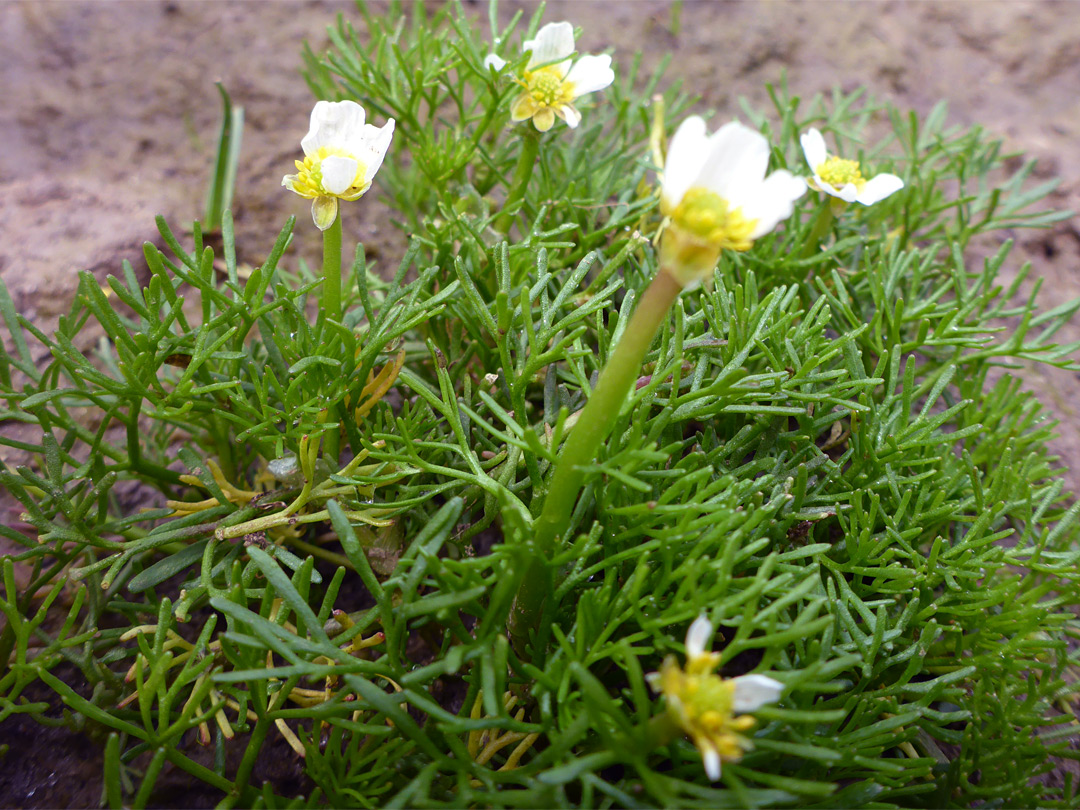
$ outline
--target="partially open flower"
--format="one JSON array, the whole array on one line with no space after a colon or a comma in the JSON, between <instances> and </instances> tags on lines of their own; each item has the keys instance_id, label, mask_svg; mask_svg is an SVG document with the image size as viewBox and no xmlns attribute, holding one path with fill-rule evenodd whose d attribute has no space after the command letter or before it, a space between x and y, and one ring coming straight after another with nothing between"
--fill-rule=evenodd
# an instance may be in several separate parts
<instances>
[{"instance_id":1,"label":"partially open flower","mask_svg":"<svg viewBox=\"0 0 1080 810\"><path fill-rule=\"evenodd\" d=\"M393 135L395 120L391 119L381 128L366 124L364 108L352 101L333 102L319 101L312 110L309 131L300 143L306 159L294 162L299 173L285 176L281 185L312 201L312 213L315 224L321 231L329 228L337 217L339 200L356 200L369 189L373 178L380 167Z\"/></svg>"},{"instance_id":2,"label":"partially open flower","mask_svg":"<svg viewBox=\"0 0 1080 810\"><path fill-rule=\"evenodd\" d=\"M799 138L806 160L814 175L807 183L810 187L845 201L870 205L885 198L904 187L904 181L896 175L883 173L866 180L862 174L860 164L856 161L828 155L824 139L817 129L811 128Z\"/></svg>"},{"instance_id":3,"label":"partially open flower","mask_svg":"<svg viewBox=\"0 0 1080 810\"><path fill-rule=\"evenodd\" d=\"M575 49L572 25L568 21L544 25L534 39L524 42L523 49L532 53L523 75L518 81L524 89L514 101L511 110L512 120L516 122L531 119L537 130L546 133L553 125L557 115L573 129L581 122L581 115L573 103L578 97L608 87L614 79L610 55L585 55L572 62L571 57ZM501 70L505 62L493 54L485 62L486 66Z\"/></svg>"},{"instance_id":4,"label":"partially open flower","mask_svg":"<svg viewBox=\"0 0 1080 810\"><path fill-rule=\"evenodd\" d=\"M658 673L651 673L646 676L653 690L666 696L668 714L692 740L702 754L706 774L714 781L720 778L722 761L737 761L752 744L742 733L754 727L755 719L746 714L778 700L784 685L764 675L746 675L726 680L713 673L720 661L719 653L706 652L705 646L714 632L711 624L703 614L689 627L685 643L687 656L685 669L679 667L674 656L667 656Z\"/></svg>"},{"instance_id":5,"label":"partially open flower","mask_svg":"<svg viewBox=\"0 0 1080 810\"><path fill-rule=\"evenodd\" d=\"M708 278L724 249L744 251L751 247L754 240L767 233L792 213L794 201L805 192L806 183L786 170L778 170L766 176L769 158L769 146L764 136L736 121L730 122L711 135L707 134L704 119L692 115L684 121L671 139L667 152L661 186L661 210L671 221L661 240L661 265L683 286L694 285Z\"/></svg>"}]
</instances>

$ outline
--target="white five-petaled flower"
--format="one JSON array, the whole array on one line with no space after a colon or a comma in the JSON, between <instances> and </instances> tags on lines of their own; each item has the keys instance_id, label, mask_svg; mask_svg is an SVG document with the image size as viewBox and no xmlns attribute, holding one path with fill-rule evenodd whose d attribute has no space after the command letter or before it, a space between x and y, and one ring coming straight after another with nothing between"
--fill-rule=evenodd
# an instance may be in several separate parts
<instances>
[{"instance_id":1,"label":"white five-petaled flower","mask_svg":"<svg viewBox=\"0 0 1080 810\"><path fill-rule=\"evenodd\" d=\"M799 138L807 162L814 175L808 183L811 187L849 203L856 202L866 205L871 205L889 196L904 187L904 181L896 175L884 173L865 180L858 162L829 155L822 135L816 128L811 128Z\"/></svg>"},{"instance_id":2,"label":"white five-petaled flower","mask_svg":"<svg viewBox=\"0 0 1080 810\"><path fill-rule=\"evenodd\" d=\"M666 696L668 714L691 738L702 754L705 771L712 781L720 779L722 761L737 761L752 743L740 733L753 727L755 719L746 715L778 700L783 690L783 684L766 676L753 674L725 680L714 672L720 661L720 654L705 651L714 629L706 616L702 615L692 623L687 633L685 644L687 656L685 668L680 668L672 655L664 660L660 672L645 675L653 690Z\"/></svg>"},{"instance_id":3,"label":"white five-petaled flower","mask_svg":"<svg viewBox=\"0 0 1080 810\"><path fill-rule=\"evenodd\" d=\"M537 33L536 37L523 43L523 51L531 51L531 56L523 74L517 81L523 89L513 102L511 109L512 120L516 122L531 119L537 130L546 133L553 125L557 116L573 129L581 122L581 114L572 103L579 97L605 88L615 80L609 55L583 55L572 61L575 48L573 26L568 22L546 24ZM486 67L502 70L506 62L492 53L484 61Z\"/></svg>"},{"instance_id":4,"label":"white five-petaled flower","mask_svg":"<svg viewBox=\"0 0 1080 810\"><path fill-rule=\"evenodd\" d=\"M766 137L734 120L711 135L707 133L705 120L692 115L682 123L669 143L661 183L661 212L671 220L661 242L661 264L683 286L699 283L710 275L723 249L749 250L754 240L769 232L793 212L793 204L806 190L806 182L785 170L777 170L766 176L770 152Z\"/></svg>"},{"instance_id":5,"label":"white five-petaled flower","mask_svg":"<svg viewBox=\"0 0 1080 810\"><path fill-rule=\"evenodd\" d=\"M380 167L393 135L395 120L390 118L382 128L365 123L365 111L359 104L349 100L340 102L319 101L312 110L309 131L300 143L306 158L294 162L299 173L284 176L282 185L303 197L312 199L312 213L315 224L321 230L327 230L338 215L338 200L356 200L369 189L373 178Z\"/></svg>"}]
</instances>

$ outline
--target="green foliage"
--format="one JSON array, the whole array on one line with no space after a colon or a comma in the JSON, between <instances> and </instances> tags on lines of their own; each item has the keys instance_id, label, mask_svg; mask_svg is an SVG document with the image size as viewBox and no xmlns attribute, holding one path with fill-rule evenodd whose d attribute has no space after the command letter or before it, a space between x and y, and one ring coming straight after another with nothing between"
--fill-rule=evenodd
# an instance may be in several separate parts
<instances>
[{"instance_id":1,"label":"green foliage","mask_svg":"<svg viewBox=\"0 0 1080 810\"><path fill-rule=\"evenodd\" d=\"M552 585L526 661L508 643L505 623L534 551L530 533L560 448L657 262L649 242L660 224L648 141L657 73L643 86L632 67L586 109L581 127L549 132L509 239L494 231L521 143L507 119L516 86L482 65L493 42L512 66L541 16L484 34L454 5L429 16L420 4L409 14L366 15L363 35L339 19L329 55L306 54L309 80L318 96L358 98L372 114L397 118L397 139L378 178L410 238L393 278L381 278L359 247L344 286L343 324L314 313L315 277L287 271L290 220L259 268L238 267L231 216L222 219L222 272L197 226L188 248L159 220L167 251L147 246L148 284L129 265L103 289L86 273L55 335L46 335L19 313L0 284L0 313L10 333L0 357L2 418L34 427L35 438L0 438L30 460L0 477L26 514L0 532L23 550L3 561L0 715L47 712L22 694L40 680L66 705L66 722L95 731L105 750L104 797L111 806L147 806L166 762L223 791L223 806L282 806L290 801L252 776L278 735L304 755L303 806L524 806L867 807L1074 806L1075 784L1053 787L1035 778L1068 757L1077 690L1078 516L1050 448L1054 424L1012 371L1038 362L1073 370L1076 347L1053 342L1080 302L1040 311L1005 243L980 260L987 234L1056 222L1062 215L1033 209L1050 186L1029 186L1030 162L1008 175L1000 144L981 129L948 128L944 105L922 120L853 94L804 102L775 87L773 111L745 113L772 141L773 163L803 173L798 134L817 125L849 155L904 177L906 188L873 207L848 208L822 245L808 244L821 200L810 192L781 230L720 261L712 287L681 296L594 465L571 519L572 537L546 564ZM725 677L763 670L785 685L782 701L755 712L754 749L710 784L689 740L658 741L652 721L666 711L643 677L681 649L686 627L704 611L716 626ZM404 353L395 395L372 394ZM76 336L95 325L106 336L91 353ZM667 90L668 132L687 101ZM77 691L55 671L72 665L90 688ZM330 431L343 436L341 459L324 451ZM210 765L195 742L214 745Z\"/></svg>"},{"instance_id":2,"label":"green foliage","mask_svg":"<svg viewBox=\"0 0 1080 810\"><path fill-rule=\"evenodd\" d=\"M231 210L242 139L244 114L242 106L233 107L231 99L221 82L217 82L222 101L222 126L220 132L213 178L208 191L204 224L208 231L216 231L220 229L225 211Z\"/></svg>"}]
</instances>

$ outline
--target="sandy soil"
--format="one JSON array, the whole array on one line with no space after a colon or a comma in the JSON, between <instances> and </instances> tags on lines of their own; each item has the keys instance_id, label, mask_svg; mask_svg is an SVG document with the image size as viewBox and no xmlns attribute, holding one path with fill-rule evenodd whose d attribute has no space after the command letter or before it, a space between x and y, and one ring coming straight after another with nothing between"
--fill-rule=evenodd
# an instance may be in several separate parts
<instances>
[{"instance_id":1,"label":"sandy soil","mask_svg":"<svg viewBox=\"0 0 1080 810\"><path fill-rule=\"evenodd\" d=\"M357 19L350 3L231 0L216 2L76 2L10 1L0 5L0 84L6 91L0 114L0 273L18 307L46 331L69 303L76 269L90 269L102 279L126 258L140 265L142 241L155 239L154 214L162 213L178 228L200 215L216 142L219 108L214 81L220 78L247 114L235 212L241 249L257 262L289 213L306 225L309 205L278 186L299 148L312 100L299 72L301 44L307 39L317 52L327 44L325 29L339 11ZM791 87L805 97L834 87L868 89L924 115L939 98L949 100L952 123L984 125L1004 138L1008 148L1039 157L1039 177L1063 180L1051 203L1060 208L1080 209L1080 16L1074 3L985 0L957 2L685 2L678 33L672 33L673 5L655 0L608 2L555 0L548 5L547 20L569 19L585 28L582 51L614 50L617 63L641 49L647 71L669 51L675 56L668 74L704 96L702 107L737 115L737 95L764 104L764 85L787 71ZM1080 229L1075 218L1048 232L1022 232L1007 273L1029 260L1045 282L1043 300L1051 305L1080 295ZM18 787L0 777L0 804L89 806L98 800L100 766L92 761L70 794L32 792L32 784L53 786L72 764L10 751L3 770L36 768ZM1074 406L1080 386L1075 374L1039 372L1029 378L1062 420L1059 451L1069 465L1080 469L1080 436ZM363 223L350 216L351 238L392 251L395 235L381 207L368 203ZM318 237L311 227L299 227L295 250L311 256ZM509 0L502 12L536 7L533 3ZM1062 338L1080 339L1078 322ZM1069 473L1069 484L1080 489L1080 474ZM0 447L0 460L20 461ZM483 14L487 3L465 4Z\"/></svg>"}]
</instances>

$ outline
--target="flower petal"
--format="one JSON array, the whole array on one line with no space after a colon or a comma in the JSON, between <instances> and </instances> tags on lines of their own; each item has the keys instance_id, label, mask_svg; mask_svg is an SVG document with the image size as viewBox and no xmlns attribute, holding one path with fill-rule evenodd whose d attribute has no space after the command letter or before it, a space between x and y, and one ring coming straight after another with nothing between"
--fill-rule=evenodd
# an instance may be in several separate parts
<instances>
[{"instance_id":1,"label":"flower petal","mask_svg":"<svg viewBox=\"0 0 1080 810\"><path fill-rule=\"evenodd\" d=\"M511 120L515 122L523 121L532 117L537 112L537 105L529 92L523 92L516 97L511 107Z\"/></svg>"},{"instance_id":2,"label":"flower petal","mask_svg":"<svg viewBox=\"0 0 1080 810\"><path fill-rule=\"evenodd\" d=\"M560 111L560 116L570 128L576 128L580 123L582 119L581 113L572 104L566 104L561 107Z\"/></svg>"},{"instance_id":3,"label":"flower petal","mask_svg":"<svg viewBox=\"0 0 1080 810\"><path fill-rule=\"evenodd\" d=\"M365 125L360 143L355 147L354 153L364 166L364 184L369 185L380 167L391 142L395 129L395 119L390 118L383 127L379 128L369 125Z\"/></svg>"},{"instance_id":4,"label":"flower petal","mask_svg":"<svg viewBox=\"0 0 1080 810\"><path fill-rule=\"evenodd\" d=\"M486 56L483 62L484 67L487 69L493 68L497 71L501 71L507 63L506 61L496 54L493 53Z\"/></svg>"},{"instance_id":5,"label":"flower petal","mask_svg":"<svg viewBox=\"0 0 1080 810\"><path fill-rule=\"evenodd\" d=\"M760 133L736 121L732 121L722 127L709 138L709 155L700 173L698 184L714 192L734 206L741 206L761 183L767 170L769 158L769 147L767 139Z\"/></svg>"},{"instance_id":6,"label":"flower petal","mask_svg":"<svg viewBox=\"0 0 1080 810\"><path fill-rule=\"evenodd\" d=\"M334 222L338 214L338 198L330 196L319 196L314 199L312 203L312 215L314 223L320 231L324 231L330 227Z\"/></svg>"},{"instance_id":7,"label":"flower petal","mask_svg":"<svg viewBox=\"0 0 1080 810\"><path fill-rule=\"evenodd\" d=\"M740 713L752 712L767 704L777 702L784 688L783 684L767 676L754 674L737 677L732 680L735 686L732 708L735 712Z\"/></svg>"},{"instance_id":8,"label":"flower petal","mask_svg":"<svg viewBox=\"0 0 1080 810\"><path fill-rule=\"evenodd\" d=\"M859 193L857 187L852 183L848 183L843 186L837 186L824 180L819 176L815 175L812 184L808 181L808 185L813 188L815 185L818 190L849 203L855 201Z\"/></svg>"},{"instance_id":9,"label":"flower petal","mask_svg":"<svg viewBox=\"0 0 1080 810\"><path fill-rule=\"evenodd\" d=\"M333 155L326 158L321 162L322 176L322 185L323 189L333 195L338 196L342 194L352 186L359 170L359 162L354 158L345 156Z\"/></svg>"},{"instance_id":10,"label":"flower petal","mask_svg":"<svg viewBox=\"0 0 1080 810\"><path fill-rule=\"evenodd\" d=\"M681 123L669 142L661 182L662 203L666 213L670 213L680 202L688 189L694 185L706 156L708 147L705 120L699 116L690 116Z\"/></svg>"},{"instance_id":11,"label":"flower petal","mask_svg":"<svg viewBox=\"0 0 1080 810\"><path fill-rule=\"evenodd\" d=\"M295 185L299 178L299 174L292 174L283 176L281 185L286 188L292 191L296 191Z\"/></svg>"},{"instance_id":12,"label":"flower petal","mask_svg":"<svg viewBox=\"0 0 1080 810\"><path fill-rule=\"evenodd\" d=\"M811 128L799 138L805 158L811 170L816 173L817 169L827 160L827 151L824 139L820 132L815 128Z\"/></svg>"},{"instance_id":13,"label":"flower petal","mask_svg":"<svg viewBox=\"0 0 1080 810\"><path fill-rule=\"evenodd\" d=\"M547 132L553 126L555 119L555 114L552 108L548 107L543 107L536 112L533 116L533 123L539 132Z\"/></svg>"},{"instance_id":14,"label":"flower petal","mask_svg":"<svg viewBox=\"0 0 1080 810\"><path fill-rule=\"evenodd\" d=\"M702 614L692 623L687 632L685 643L687 659L700 658L705 652L706 646L711 639L714 629L706 614Z\"/></svg>"},{"instance_id":15,"label":"flower petal","mask_svg":"<svg viewBox=\"0 0 1080 810\"><path fill-rule=\"evenodd\" d=\"M899 177L892 174L879 174L866 182L855 198L856 201L864 205L870 205L884 199L904 187L904 181Z\"/></svg>"},{"instance_id":16,"label":"flower petal","mask_svg":"<svg viewBox=\"0 0 1080 810\"><path fill-rule=\"evenodd\" d=\"M711 781L715 782L721 779L722 772L721 768L722 762L719 754L714 748L708 748L702 751L703 757L703 763L706 774Z\"/></svg>"},{"instance_id":17,"label":"flower petal","mask_svg":"<svg viewBox=\"0 0 1080 810\"><path fill-rule=\"evenodd\" d=\"M806 192L806 181L785 170L776 170L744 197L742 204L742 214L749 219L758 221L749 238L754 240L774 229L778 223L792 214L795 201Z\"/></svg>"},{"instance_id":18,"label":"flower petal","mask_svg":"<svg viewBox=\"0 0 1080 810\"><path fill-rule=\"evenodd\" d=\"M573 83L573 97L577 98L583 95L603 89L612 84L615 76L611 66L611 55L584 55L574 63L566 77L566 81Z\"/></svg>"},{"instance_id":19,"label":"flower petal","mask_svg":"<svg viewBox=\"0 0 1080 810\"><path fill-rule=\"evenodd\" d=\"M573 32L573 26L568 22L564 21L557 23L549 23L541 28L534 39L528 40L523 43L523 51L533 51L527 68L531 70L536 66L568 59L574 51L575 46Z\"/></svg>"},{"instance_id":20,"label":"flower petal","mask_svg":"<svg viewBox=\"0 0 1080 810\"><path fill-rule=\"evenodd\" d=\"M850 203L855 201L859 195L858 188L852 183L848 183L841 187L838 187L818 178L817 179L819 184L826 193Z\"/></svg>"},{"instance_id":21,"label":"flower petal","mask_svg":"<svg viewBox=\"0 0 1080 810\"><path fill-rule=\"evenodd\" d=\"M365 120L364 108L355 102L347 100L340 102L318 101L312 111L309 132L301 141L301 147L306 155L312 155L321 147L326 146L343 148L348 146L351 134L362 130Z\"/></svg>"}]
</instances>

